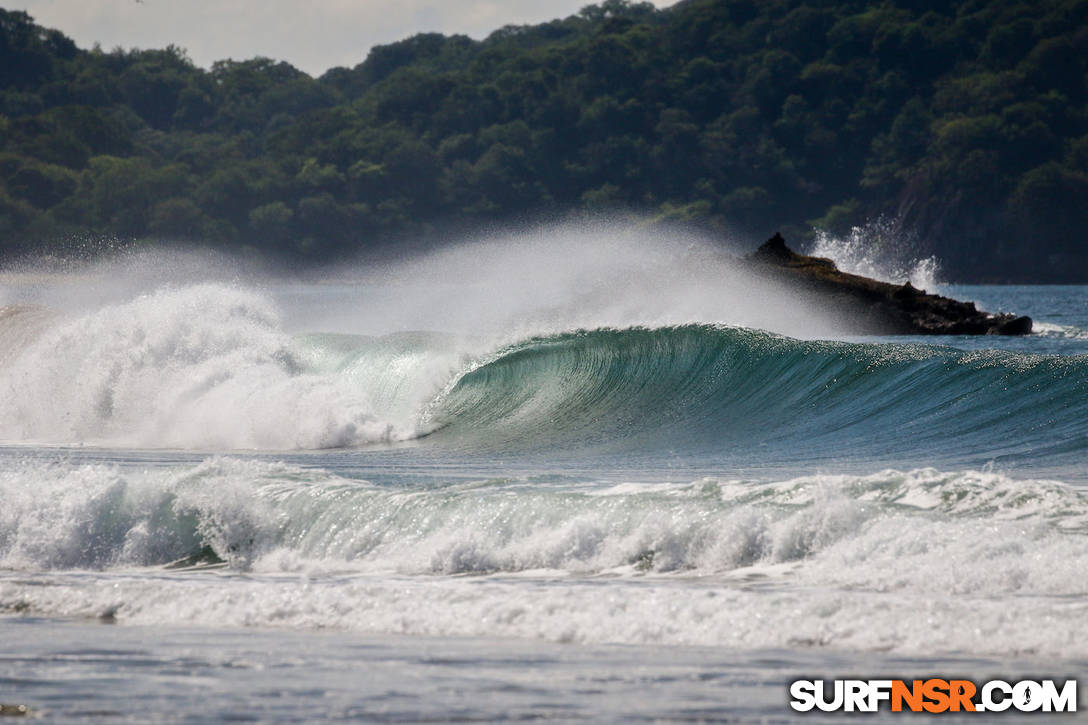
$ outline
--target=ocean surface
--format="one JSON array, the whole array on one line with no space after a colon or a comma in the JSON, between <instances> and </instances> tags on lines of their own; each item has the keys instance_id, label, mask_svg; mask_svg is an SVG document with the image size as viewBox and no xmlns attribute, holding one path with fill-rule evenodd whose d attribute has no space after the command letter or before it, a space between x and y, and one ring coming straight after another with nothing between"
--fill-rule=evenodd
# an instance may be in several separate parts
<instances>
[{"instance_id":1,"label":"ocean surface","mask_svg":"<svg viewBox=\"0 0 1088 725\"><path fill-rule=\"evenodd\" d=\"M800 677L870 676L1077 677L1088 662L1088 287L935 286L934 291L1036 319L1029 337L857 338L849 322L800 305L790 291L759 281L711 245L603 232L553 232L468 245L413 259L344 267L305 281L202 254L143 253L62 273L27 270L0 274L0 703L25 704L49 721L189 722L348 719L399 722L462 720L652 721L789 721L787 682Z\"/></svg>"}]
</instances>

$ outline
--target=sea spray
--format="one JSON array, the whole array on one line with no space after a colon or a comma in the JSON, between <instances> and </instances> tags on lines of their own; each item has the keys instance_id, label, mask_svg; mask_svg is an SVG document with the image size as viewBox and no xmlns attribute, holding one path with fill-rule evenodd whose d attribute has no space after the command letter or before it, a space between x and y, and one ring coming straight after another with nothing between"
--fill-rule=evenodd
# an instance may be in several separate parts
<instances>
[{"instance_id":1,"label":"sea spray","mask_svg":"<svg viewBox=\"0 0 1088 725\"><path fill-rule=\"evenodd\" d=\"M273 270L219 254L162 250L134 251L87 265L63 276L0 275L0 304L34 303L73 317L167 288L178 289L210 282L273 296L284 331L290 334L323 332L370 335L422 331L462 334L509 342L525 337L584 328L716 323L746 326L806 338L850 332L820 310L800 306L791 290L755 276L737 261L745 248L725 239L710 239L670 229L646 229L603 223L551 226L456 243L408 257L373 259L314 270Z\"/></svg>"},{"instance_id":2,"label":"sea spray","mask_svg":"<svg viewBox=\"0 0 1088 725\"><path fill-rule=\"evenodd\" d=\"M936 256L921 256L916 253L917 240L897 224L886 218L879 218L863 225L852 227L848 235L838 236L823 230L818 230L810 254L819 257L830 258L842 271L895 284L907 282L918 289L936 293L940 284L940 262Z\"/></svg>"}]
</instances>

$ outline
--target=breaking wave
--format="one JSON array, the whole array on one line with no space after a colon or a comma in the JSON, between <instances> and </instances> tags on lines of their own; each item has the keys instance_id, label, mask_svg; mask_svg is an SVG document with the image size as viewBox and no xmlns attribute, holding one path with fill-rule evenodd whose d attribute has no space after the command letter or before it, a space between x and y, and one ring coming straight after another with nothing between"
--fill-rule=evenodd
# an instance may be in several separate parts
<instances>
[{"instance_id":1,"label":"breaking wave","mask_svg":"<svg viewBox=\"0 0 1088 725\"><path fill-rule=\"evenodd\" d=\"M534 571L722 574L752 566L821 560L832 552L856 561L836 574L868 587L903 585L906 576L912 587L936 586L930 575L903 565L903 557L933 557L966 565L975 557L1007 559L1004 573L976 572L985 581L944 582L952 588L992 587L994 591L1064 591L1071 583L1052 568L1026 566L1040 550L1067 549L1062 566L1081 567L1088 562L1088 499L1077 489L1047 480L1016 480L988 471L887 470L868 475L811 475L771 483L707 478L684 484L610 484L566 478L527 477L477 480L417 488L381 486L314 468L217 456L188 466L148 471L103 464L72 465L26 458L0 469L0 493L6 502L0 517L0 568L61 569L162 565L208 547L234 567L276 571L316 565L368 573L449 574ZM897 585L880 563L894 560Z\"/></svg>"},{"instance_id":2,"label":"breaking wave","mask_svg":"<svg viewBox=\"0 0 1088 725\"><path fill-rule=\"evenodd\" d=\"M34 307L8 308L0 318L0 392L0 438L9 442L114 445L141 448L304 450L396 444L426 436L423 444L464 451L548 451L565 455L678 451L739 459L769 456L776 461L889 460L968 463L1060 460L1088 448L1088 360L1083 356L1051 356L994 351L964 351L926 345L802 341L769 333L715 324L564 331L506 343L425 332L372 336L284 332L275 307L260 294L217 284L166 290L74 317L60 317Z\"/></svg>"}]
</instances>

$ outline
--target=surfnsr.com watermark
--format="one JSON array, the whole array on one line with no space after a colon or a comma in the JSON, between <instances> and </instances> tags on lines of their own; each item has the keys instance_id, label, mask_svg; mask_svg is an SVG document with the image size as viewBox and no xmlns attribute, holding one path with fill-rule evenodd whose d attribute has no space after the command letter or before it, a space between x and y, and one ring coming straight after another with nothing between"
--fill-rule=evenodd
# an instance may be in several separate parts
<instances>
[{"instance_id":1,"label":"surfnsr.com watermark","mask_svg":"<svg viewBox=\"0 0 1088 725\"><path fill-rule=\"evenodd\" d=\"M806 712L816 709L825 712L875 712L884 708L894 712L919 712L934 713L957 712L1001 712L1009 710L1023 712L1077 712L1077 680L1023 680L1012 683L997 679L978 684L968 680L931 678L924 680L877 679L815 680L797 680L790 684L790 705L795 711Z\"/></svg>"}]
</instances>

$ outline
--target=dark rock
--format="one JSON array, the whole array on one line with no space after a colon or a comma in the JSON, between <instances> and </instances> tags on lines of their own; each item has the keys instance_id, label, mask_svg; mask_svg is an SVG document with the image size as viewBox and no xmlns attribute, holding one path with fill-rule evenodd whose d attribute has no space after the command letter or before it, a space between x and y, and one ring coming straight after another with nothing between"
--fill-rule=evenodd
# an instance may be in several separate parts
<instances>
[{"instance_id":1,"label":"dark rock","mask_svg":"<svg viewBox=\"0 0 1088 725\"><path fill-rule=\"evenodd\" d=\"M798 257L786 244L784 239L780 233L776 232L774 236L761 245L750 257L753 261L766 262L781 262L786 263Z\"/></svg>"},{"instance_id":2,"label":"dark rock","mask_svg":"<svg viewBox=\"0 0 1088 725\"><path fill-rule=\"evenodd\" d=\"M1032 333L1033 324L1032 319L1027 316L1018 316L1001 324L997 334L1010 335L1023 335Z\"/></svg>"},{"instance_id":3,"label":"dark rock","mask_svg":"<svg viewBox=\"0 0 1088 725\"><path fill-rule=\"evenodd\" d=\"M923 291L916 289L909 281L899 288L893 293L893 297L898 300L904 301L913 300L923 293Z\"/></svg>"},{"instance_id":4,"label":"dark rock","mask_svg":"<svg viewBox=\"0 0 1088 725\"><path fill-rule=\"evenodd\" d=\"M1021 335L1031 333L1032 321L1029 317L1010 314L995 314L979 311L974 304L927 293L914 287L908 282L902 285L896 285L840 271L830 259L801 255L790 249L781 235L777 233L744 260L757 272L790 284L812 297L812 301L849 320L862 334L965 335L997 334L1006 335Z\"/></svg>"}]
</instances>

